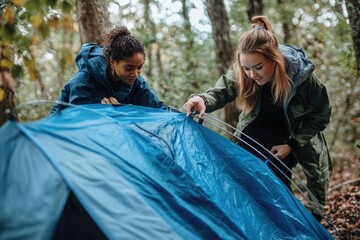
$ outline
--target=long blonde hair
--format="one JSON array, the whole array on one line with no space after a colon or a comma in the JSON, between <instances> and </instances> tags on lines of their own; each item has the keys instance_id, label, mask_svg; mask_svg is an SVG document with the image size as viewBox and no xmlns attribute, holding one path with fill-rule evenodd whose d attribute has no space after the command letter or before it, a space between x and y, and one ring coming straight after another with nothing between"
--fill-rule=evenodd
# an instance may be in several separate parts
<instances>
[{"instance_id":1,"label":"long blonde hair","mask_svg":"<svg viewBox=\"0 0 360 240\"><path fill-rule=\"evenodd\" d=\"M260 87L256 82L246 75L246 74L240 63L240 54L249 53L257 53L262 55L275 63L274 76L274 80L272 83L272 93L274 97L274 104L282 104L287 98L291 89L292 82L286 72L285 60L279 49L278 41L272 30L272 25L266 16L254 16L252 19L252 29L246 32L240 37L237 50L234 56L232 68L233 67L235 78L238 82L239 89L237 101L240 108L245 114L249 114L254 109Z\"/></svg>"}]
</instances>

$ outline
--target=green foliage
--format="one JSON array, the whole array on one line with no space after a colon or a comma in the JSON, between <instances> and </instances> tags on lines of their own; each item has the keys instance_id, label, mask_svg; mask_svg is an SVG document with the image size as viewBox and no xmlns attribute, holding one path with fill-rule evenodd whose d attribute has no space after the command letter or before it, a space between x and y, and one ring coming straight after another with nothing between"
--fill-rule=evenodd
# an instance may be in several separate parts
<instances>
[{"instance_id":1,"label":"green foliage","mask_svg":"<svg viewBox=\"0 0 360 240\"><path fill-rule=\"evenodd\" d=\"M71 13L73 11L73 7L74 7L72 3L68 1L61 1L60 5L61 7L62 12L67 13Z\"/></svg>"},{"instance_id":2,"label":"green foliage","mask_svg":"<svg viewBox=\"0 0 360 240\"><path fill-rule=\"evenodd\" d=\"M58 1L49 1L30 0L26 1L7 1L0 6L0 9L2 13L0 33L1 37L13 52L13 58L20 59L24 56L29 56L31 51L31 47L39 45L40 41L45 40L50 36L52 30L57 30L72 31L73 18L62 14L57 9L51 7L56 7L56 2L60 5L58 8L59 10L60 6L62 11L70 13L73 8L72 4L67 1L61 1L59 4ZM20 2L17 4L13 3L15 2Z\"/></svg>"},{"instance_id":3,"label":"green foliage","mask_svg":"<svg viewBox=\"0 0 360 240\"><path fill-rule=\"evenodd\" d=\"M21 65L17 65L15 63L12 69L12 76L15 78L19 78L24 75L23 69Z\"/></svg>"},{"instance_id":4,"label":"green foliage","mask_svg":"<svg viewBox=\"0 0 360 240\"><path fill-rule=\"evenodd\" d=\"M245 27L246 30L249 26L248 18L247 14L248 2L244 0L233 0L235 1L231 1L228 14L230 23L235 31L235 29L237 30Z\"/></svg>"},{"instance_id":5,"label":"green foliage","mask_svg":"<svg viewBox=\"0 0 360 240\"><path fill-rule=\"evenodd\" d=\"M67 80L69 76L66 71L73 71L74 68L68 66L73 66L73 58L74 50L79 44L71 45L72 38L78 36L74 35L72 11L74 10L72 3L68 1L44 0L13 0L0 3L1 18L0 35L3 48L2 56L0 67L10 70L13 77L18 81L18 87L16 90L18 104L35 99L55 99L58 94L58 87L54 90L51 86L63 84L64 80L62 76ZM60 43L58 39L62 42L65 34L67 36L66 43ZM54 60L49 62L49 57Z\"/></svg>"},{"instance_id":6,"label":"green foliage","mask_svg":"<svg viewBox=\"0 0 360 240\"><path fill-rule=\"evenodd\" d=\"M45 5L49 6L51 8L55 8L57 4L57 0L45 0Z\"/></svg>"}]
</instances>

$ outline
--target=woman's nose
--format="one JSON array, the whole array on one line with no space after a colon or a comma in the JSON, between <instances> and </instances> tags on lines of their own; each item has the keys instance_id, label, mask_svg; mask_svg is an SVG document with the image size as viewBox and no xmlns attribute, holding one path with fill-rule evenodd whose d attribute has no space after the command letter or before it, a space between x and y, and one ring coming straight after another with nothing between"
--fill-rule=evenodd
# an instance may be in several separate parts
<instances>
[{"instance_id":1,"label":"woman's nose","mask_svg":"<svg viewBox=\"0 0 360 240\"><path fill-rule=\"evenodd\" d=\"M134 76L138 76L139 75L139 71L136 69L130 73L132 74L130 75Z\"/></svg>"},{"instance_id":2,"label":"woman's nose","mask_svg":"<svg viewBox=\"0 0 360 240\"><path fill-rule=\"evenodd\" d=\"M255 70L250 70L250 77L252 78L256 78L257 76L257 74Z\"/></svg>"}]
</instances>

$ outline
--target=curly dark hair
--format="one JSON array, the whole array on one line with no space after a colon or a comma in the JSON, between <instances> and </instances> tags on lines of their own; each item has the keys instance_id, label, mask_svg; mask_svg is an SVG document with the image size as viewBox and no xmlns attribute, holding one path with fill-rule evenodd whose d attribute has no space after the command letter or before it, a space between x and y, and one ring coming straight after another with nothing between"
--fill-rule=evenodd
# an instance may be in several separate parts
<instances>
[{"instance_id":1,"label":"curly dark hair","mask_svg":"<svg viewBox=\"0 0 360 240\"><path fill-rule=\"evenodd\" d=\"M130 31L124 26L117 26L109 32L104 35L104 39L103 44L104 47L103 52L106 59L109 63L110 58L116 61L124 60L130 57L135 53L140 53L145 55L144 47L141 42L131 35Z\"/></svg>"}]
</instances>

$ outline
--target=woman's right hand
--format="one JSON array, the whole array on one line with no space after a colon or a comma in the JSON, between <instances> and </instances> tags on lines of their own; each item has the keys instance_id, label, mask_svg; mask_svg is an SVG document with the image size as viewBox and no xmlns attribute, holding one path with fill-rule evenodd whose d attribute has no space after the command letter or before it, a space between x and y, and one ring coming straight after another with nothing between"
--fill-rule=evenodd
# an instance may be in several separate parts
<instances>
[{"instance_id":1,"label":"woman's right hand","mask_svg":"<svg viewBox=\"0 0 360 240\"><path fill-rule=\"evenodd\" d=\"M194 110L198 112L199 112L199 117L201 118L205 112L206 108L204 100L199 96L196 96L196 95L192 97L188 99L188 100L183 106L183 107L186 112L186 116L189 116Z\"/></svg>"}]
</instances>

